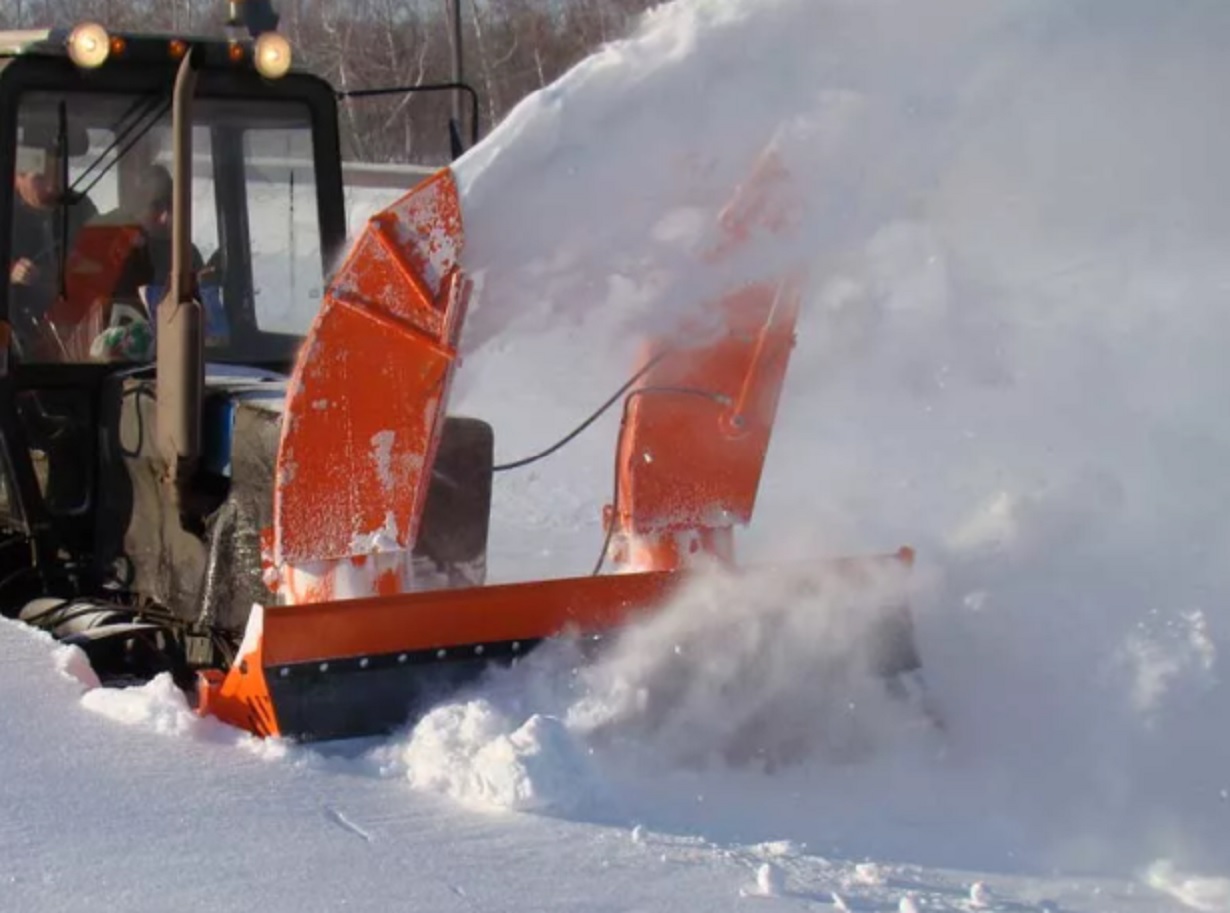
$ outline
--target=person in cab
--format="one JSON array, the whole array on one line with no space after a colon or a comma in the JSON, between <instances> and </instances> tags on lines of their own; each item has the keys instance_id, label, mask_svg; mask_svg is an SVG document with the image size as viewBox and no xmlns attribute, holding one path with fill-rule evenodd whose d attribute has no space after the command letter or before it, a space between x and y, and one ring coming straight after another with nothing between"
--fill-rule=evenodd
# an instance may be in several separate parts
<instances>
[{"instance_id":1,"label":"person in cab","mask_svg":"<svg viewBox=\"0 0 1230 913\"><path fill-rule=\"evenodd\" d=\"M68 155L83 154L88 143L83 129L67 132L67 142L59 142L53 130L23 130L15 172L12 212L12 239L9 269L9 313L16 335L16 345L19 356L37 360L42 357L57 359L60 354L49 331L48 320L63 290L63 268L83 226L97 216L97 209L87 196L70 190L65 183L65 162L61 150Z\"/></svg>"}]
</instances>

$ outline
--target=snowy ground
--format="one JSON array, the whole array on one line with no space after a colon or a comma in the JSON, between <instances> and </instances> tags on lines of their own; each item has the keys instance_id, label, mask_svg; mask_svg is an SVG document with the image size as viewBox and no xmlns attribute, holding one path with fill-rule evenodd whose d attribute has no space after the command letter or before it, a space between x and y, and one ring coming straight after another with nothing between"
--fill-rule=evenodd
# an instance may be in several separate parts
<instances>
[{"instance_id":1,"label":"snowy ground","mask_svg":"<svg viewBox=\"0 0 1230 913\"><path fill-rule=\"evenodd\" d=\"M11 710L0 719L0 910L173 909L544 910L1230 910L1230 697L1221 671L1230 641L1225 405L1230 278L1230 127L1223 115L1230 8L1214 3L831 0L679 0L650 16L638 41L609 48L521 107L460 165L471 267L486 285L466 338L458 407L493 419L501 460L534 451L565 432L625 379L636 336L703 305L712 281L692 267L716 210L770 138L791 164L803 218L794 236L752 248L738 271L806 261L813 280L746 555L748 560L917 547L921 558L911 591L932 698L947 727L936 734L857 680L825 677L856 629L844 600L790 602L779 578L708 582L594 668L577 673L564 644L433 713L412 731L379 743L311 749L257 743L191 715L161 683L130 693L90 691L72 654L12 624L0 625L0 698ZM585 572L596 557L614 439L613 416L549 461L498 481L491 557L500 580ZM738 726L768 714L767 742L800 735L802 756L772 772L730 760ZM686 698L658 725L640 708L641 689L669 678ZM738 622L713 647L713 620ZM776 659L768 670L749 659L759 646Z\"/></svg>"},{"instance_id":2,"label":"snowy ground","mask_svg":"<svg viewBox=\"0 0 1230 913\"><path fill-rule=\"evenodd\" d=\"M84 690L77 656L14 624L0 623L0 645L6 658L0 697L11 710L0 719L0 792L4 814L0 822L0 909L53 912L117 908L142 911L227 909L230 903L268 911L533 910L553 911L754 910L922 910L1184 910L1138 880L996 866L989 873L943 869L911 861L928 843L928 829L874 804L799 829L754 795L776 796L778 804L820 810L833 785L824 782L746 783L734 774L644 776L634 785L589 781L574 743L551 721L527 724L520 739L492 739L473 704L464 710L474 727L446 725L449 730L343 757L284 746L262 745L188 713L176 692L156 684L131 694ZM840 839L855 818L889 836L882 843ZM438 764L451 756L433 740L443 735L468 759L446 774ZM550 803L556 814L516 814L506 809L534 797ZM1222 909L1225 885L1189 885L1213 898L1203 909ZM820 828L831 836L813 844L793 836ZM455 801L478 796L485 775L485 808ZM429 779L415 787L416 752ZM626 788L625 803L600 794ZM1183 876L1158 870L1176 888ZM485 760L470 756L481 745Z\"/></svg>"}]
</instances>

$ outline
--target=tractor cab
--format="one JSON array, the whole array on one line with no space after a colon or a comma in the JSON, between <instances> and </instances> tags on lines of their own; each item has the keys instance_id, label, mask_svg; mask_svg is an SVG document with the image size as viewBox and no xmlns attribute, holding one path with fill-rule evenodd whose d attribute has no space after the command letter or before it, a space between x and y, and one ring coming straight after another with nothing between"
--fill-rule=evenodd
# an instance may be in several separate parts
<instances>
[{"instance_id":1,"label":"tractor cab","mask_svg":"<svg viewBox=\"0 0 1230 913\"><path fill-rule=\"evenodd\" d=\"M287 68L289 48L276 32L271 42L116 34L87 23L72 29L0 34L0 342L5 356L0 378L0 531L33 550L5 549L3 571L20 586L0 594L10 612L26 592L93 592L109 584L170 600L184 589L199 594L205 550L199 539L211 516L232 492L236 411L246 403L259 407L246 447L263 496L269 496L286 377L322 298L327 267L346 241L335 98L327 82ZM203 320L189 346L158 336L160 304L175 297L172 281L174 203L185 211L189 257L183 267L183 293L198 304ZM179 402L179 424L197 428L193 464L172 491L162 482L178 468L157 441L165 399ZM192 55L190 101L175 116L175 92L188 55ZM200 378L186 401L182 379L196 372ZM174 199L178 174L186 186L186 202ZM167 375L181 379L166 395Z\"/></svg>"},{"instance_id":2,"label":"tractor cab","mask_svg":"<svg viewBox=\"0 0 1230 913\"><path fill-rule=\"evenodd\" d=\"M148 347L142 333L118 331L134 322L155 329L151 311L167 290L171 260L172 92L181 58L192 48L199 54L191 111L191 284L204 308L206 361L286 369L321 301L326 270L346 239L334 92L323 80L297 71L269 79L255 67L253 43L110 34L87 25L73 33L0 33L0 214L0 257L7 267L0 283L0 317L12 328L13 371L27 380L47 376L47 367L142 361Z\"/></svg>"}]
</instances>

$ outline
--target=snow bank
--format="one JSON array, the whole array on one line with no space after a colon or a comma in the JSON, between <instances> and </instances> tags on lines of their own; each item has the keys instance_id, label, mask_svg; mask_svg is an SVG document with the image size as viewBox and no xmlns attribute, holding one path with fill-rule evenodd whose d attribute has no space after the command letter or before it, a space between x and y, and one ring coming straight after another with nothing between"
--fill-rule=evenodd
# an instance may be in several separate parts
<instances>
[{"instance_id":1,"label":"snow bank","mask_svg":"<svg viewBox=\"0 0 1230 913\"><path fill-rule=\"evenodd\" d=\"M216 721L199 717L188 707L185 697L168 674L163 673L144 685L125 688L95 688L82 695L81 702L86 708L122 724L141 727L166 735L194 735L203 730L221 728Z\"/></svg>"},{"instance_id":2,"label":"snow bank","mask_svg":"<svg viewBox=\"0 0 1230 913\"><path fill-rule=\"evenodd\" d=\"M191 708L186 697L167 672L144 684L125 687L97 687L97 681L81 695L81 703L85 708L117 723L157 734L243 748L263 759L273 761L312 763L301 751L281 740L260 740L243 731L231 727L212 717L202 717Z\"/></svg>"},{"instance_id":3,"label":"snow bank","mask_svg":"<svg viewBox=\"0 0 1230 913\"><path fill-rule=\"evenodd\" d=\"M52 661L61 672L86 687L80 698L81 705L88 710L122 725L157 734L240 748L264 760L322 769L344 767L344 764L280 739L259 739L247 732L230 726L213 717L202 717L190 706L187 698L166 672L141 685L100 687L98 679L84 653L76 647L58 645Z\"/></svg>"},{"instance_id":4,"label":"snow bank","mask_svg":"<svg viewBox=\"0 0 1230 913\"><path fill-rule=\"evenodd\" d=\"M68 644L56 644L52 653L53 664L58 672L64 677L82 686L86 691L99 687L100 682L85 653L80 647Z\"/></svg>"}]
</instances>

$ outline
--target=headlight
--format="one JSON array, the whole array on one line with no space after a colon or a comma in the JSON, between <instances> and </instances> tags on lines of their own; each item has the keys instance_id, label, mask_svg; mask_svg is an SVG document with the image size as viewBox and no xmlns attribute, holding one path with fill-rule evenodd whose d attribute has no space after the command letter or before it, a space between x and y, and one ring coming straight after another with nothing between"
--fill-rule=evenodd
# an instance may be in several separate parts
<instances>
[{"instance_id":1,"label":"headlight","mask_svg":"<svg viewBox=\"0 0 1230 913\"><path fill-rule=\"evenodd\" d=\"M110 38L106 30L99 24L88 22L76 26L71 32L67 40L67 51L74 63L85 70L100 67L108 58L110 51Z\"/></svg>"},{"instance_id":2,"label":"headlight","mask_svg":"<svg viewBox=\"0 0 1230 913\"><path fill-rule=\"evenodd\" d=\"M257 38L254 48L254 60L256 68L261 75L270 79L282 78L290 69L292 60L291 44L283 35L275 32L264 32Z\"/></svg>"}]
</instances>

